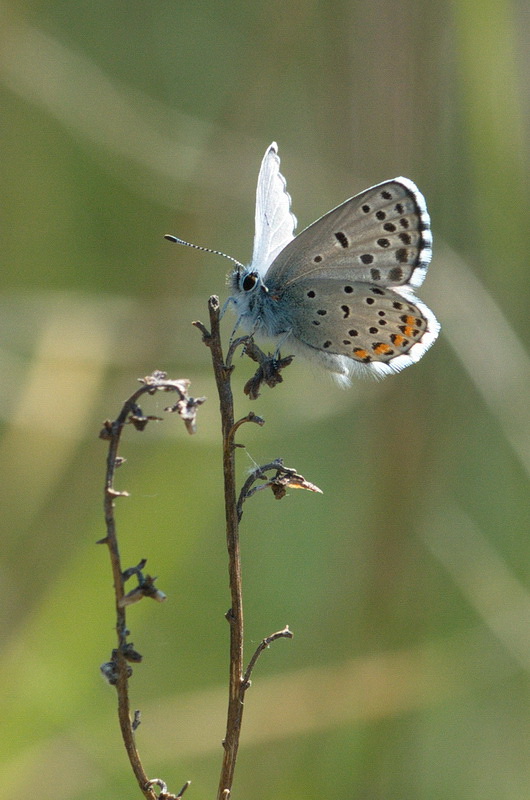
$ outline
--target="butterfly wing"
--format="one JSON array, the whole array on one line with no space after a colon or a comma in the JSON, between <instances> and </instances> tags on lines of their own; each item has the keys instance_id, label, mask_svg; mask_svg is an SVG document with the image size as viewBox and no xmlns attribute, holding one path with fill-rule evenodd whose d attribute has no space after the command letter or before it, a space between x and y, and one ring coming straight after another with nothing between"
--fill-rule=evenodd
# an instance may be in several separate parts
<instances>
[{"instance_id":1,"label":"butterfly wing","mask_svg":"<svg viewBox=\"0 0 530 800\"><path fill-rule=\"evenodd\" d=\"M290 210L291 199L286 189L286 180L280 172L280 162L277 143L273 142L267 150L262 161L258 179L256 198L255 227L254 245L251 266L262 276L266 273L270 265L278 255L294 237L294 231L297 223L296 218Z\"/></svg>"},{"instance_id":2,"label":"butterfly wing","mask_svg":"<svg viewBox=\"0 0 530 800\"><path fill-rule=\"evenodd\" d=\"M408 290L387 288L348 280L340 277L313 279L309 276L292 283L287 288L280 302L290 308L291 342L302 344L307 356L325 354L328 369L348 375L355 371L380 377L398 371L419 360L437 337L439 325L432 312Z\"/></svg>"},{"instance_id":3,"label":"butterfly wing","mask_svg":"<svg viewBox=\"0 0 530 800\"><path fill-rule=\"evenodd\" d=\"M412 181L400 177L377 185L351 198L319 219L303 231L279 253L266 275L266 285L285 286L290 282L318 274L319 278L334 277L339 272L350 279L382 286L420 286L424 279L432 254L432 239L429 216L423 196Z\"/></svg>"}]
</instances>

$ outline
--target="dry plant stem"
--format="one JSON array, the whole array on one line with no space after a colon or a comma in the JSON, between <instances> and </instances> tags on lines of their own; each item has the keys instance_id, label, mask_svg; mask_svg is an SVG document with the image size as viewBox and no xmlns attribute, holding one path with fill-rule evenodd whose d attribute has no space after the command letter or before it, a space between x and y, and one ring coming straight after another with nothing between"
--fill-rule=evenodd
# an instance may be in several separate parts
<instances>
[{"instance_id":1,"label":"dry plant stem","mask_svg":"<svg viewBox=\"0 0 530 800\"><path fill-rule=\"evenodd\" d=\"M253 354L258 352L263 355L248 336L237 338L230 344L225 361L223 354L220 335L220 308L218 298L212 295L209 300L210 331L200 322L193 323L203 333L203 341L210 348L215 378L219 397L222 426L224 493L230 589L231 593L231 607L226 616L230 626L230 660L229 697L225 738L223 742L224 750L217 800L229 800L231 793L240 737L245 693L249 686L251 673L261 653L274 641L280 638L293 638L288 626L262 640L252 657L245 672L243 665L243 650L244 636L241 563L239 539L239 526L242 502L253 492L248 484L238 503L236 499L235 458L235 435L241 425L247 422L263 425L265 421L252 412L235 423L233 397L231 387L232 360L237 348L251 346ZM282 462L276 461L256 471L251 482L264 477L264 471L273 470L279 475L284 473L300 487L319 491L294 471L283 467ZM284 487L280 485L279 490L285 493ZM290 484L285 478L285 486Z\"/></svg>"},{"instance_id":2,"label":"dry plant stem","mask_svg":"<svg viewBox=\"0 0 530 800\"><path fill-rule=\"evenodd\" d=\"M239 532L239 523L236 502L235 454L233 438L234 432L234 407L230 379L232 368L225 365L220 336L220 310L218 298L212 295L208 304L211 329L208 333L201 324L196 326L202 330L204 340L210 349L220 404L223 446L223 463L226 533L229 564L229 577L231 596L231 607L226 616L230 626L230 664L229 695L226 732L223 744L224 752L218 791L218 800L226 800L230 796L239 743L243 709L243 698L245 687L243 672L243 647L244 629Z\"/></svg>"},{"instance_id":3,"label":"dry plant stem","mask_svg":"<svg viewBox=\"0 0 530 800\"><path fill-rule=\"evenodd\" d=\"M250 684L250 677L259 657L263 651L269 647L272 642L280 638L293 638L293 634L290 630L288 625L282 630L272 634L261 641L250 660L244 675L244 681L247 688Z\"/></svg>"},{"instance_id":4,"label":"dry plant stem","mask_svg":"<svg viewBox=\"0 0 530 800\"><path fill-rule=\"evenodd\" d=\"M104 505L107 531L107 543L110 556L115 594L116 628L118 643L116 655L117 679L116 687L118 699L118 715L122 737L131 766L140 788L146 798L156 798L156 793L151 789L146 789L149 779L143 767L136 745L132 728L128 690L128 665L124 655L127 637L126 618L126 608L119 605L125 593L114 515L114 500L117 495L113 488L114 475L116 467L116 461L122 429L134 403L143 392L139 390L124 406L118 418L113 424L113 435L110 441L107 462Z\"/></svg>"},{"instance_id":5,"label":"dry plant stem","mask_svg":"<svg viewBox=\"0 0 530 800\"><path fill-rule=\"evenodd\" d=\"M125 595L124 578L119 551L114 512L115 497L126 496L126 492L116 492L113 486L116 467L119 463L118 452L122 431L126 423L139 412L137 402L144 393L153 394L157 390L178 392L181 401L188 399L185 392L186 382L172 381L164 381L162 377L163 373L154 373L125 403L118 417L112 422L106 422L100 436L109 441L107 460L104 499L104 506L106 526L106 538L100 541L108 546L112 570L115 596L116 626L118 646L113 653L115 673L113 682L116 686L118 701L118 714L121 733L130 763L143 795L150 800L155 800L157 796L144 769L136 746L128 692L128 683L130 668L126 658L128 633L126 621L126 605L122 602ZM141 419L146 421L150 418L140 418L136 416L136 423Z\"/></svg>"}]
</instances>

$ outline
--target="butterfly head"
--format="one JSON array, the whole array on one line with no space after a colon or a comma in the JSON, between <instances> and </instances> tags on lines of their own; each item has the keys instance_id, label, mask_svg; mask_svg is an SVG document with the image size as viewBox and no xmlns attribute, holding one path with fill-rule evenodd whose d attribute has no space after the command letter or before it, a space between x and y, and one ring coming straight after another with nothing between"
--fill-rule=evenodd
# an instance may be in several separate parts
<instances>
[{"instance_id":1,"label":"butterfly head","mask_svg":"<svg viewBox=\"0 0 530 800\"><path fill-rule=\"evenodd\" d=\"M268 291L258 271L251 266L247 267L238 267L228 276L228 282L236 296L248 296L258 293L267 293Z\"/></svg>"}]
</instances>

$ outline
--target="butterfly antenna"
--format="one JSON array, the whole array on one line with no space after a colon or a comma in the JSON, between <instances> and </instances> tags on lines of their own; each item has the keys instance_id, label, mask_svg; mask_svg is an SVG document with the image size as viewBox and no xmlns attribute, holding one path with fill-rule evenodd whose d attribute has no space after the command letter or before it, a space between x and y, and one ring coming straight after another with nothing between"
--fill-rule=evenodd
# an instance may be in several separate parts
<instances>
[{"instance_id":1,"label":"butterfly antenna","mask_svg":"<svg viewBox=\"0 0 530 800\"><path fill-rule=\"evenodd\" d=\"M224 253L224 252L201 246L188 242L180 238L173 235L164 235L164 238L170 241L196 249L201 251L219 255L229 260L239 267L243 269L245 268L243 264L232 257Z\"/></svg>"}]
</instances>

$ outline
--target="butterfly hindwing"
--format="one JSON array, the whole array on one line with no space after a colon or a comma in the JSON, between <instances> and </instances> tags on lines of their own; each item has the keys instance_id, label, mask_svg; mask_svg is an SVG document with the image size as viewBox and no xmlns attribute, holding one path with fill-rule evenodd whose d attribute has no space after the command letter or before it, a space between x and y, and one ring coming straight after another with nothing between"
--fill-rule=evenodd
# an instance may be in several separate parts
<instances>
[{"instance_id":1,"label":"butterfly hindwing","mask_svg":"<svg viewBox=\"0 0 530 800\"><path fill-rule=\"evenodd\" d=\"M390 288L384 289L378 286L336 278L312 279L308 277L292 283L284 293L279 305L291 309L290 318L292 338L310 348L331 355L343 356L366 366L365 372L381 375L397 371L419 359L436 338L439 326L432 312L420 301L409 293L403 294ZM379 365L390 365L387 370Z\"/></svg>"}]
</instances>

